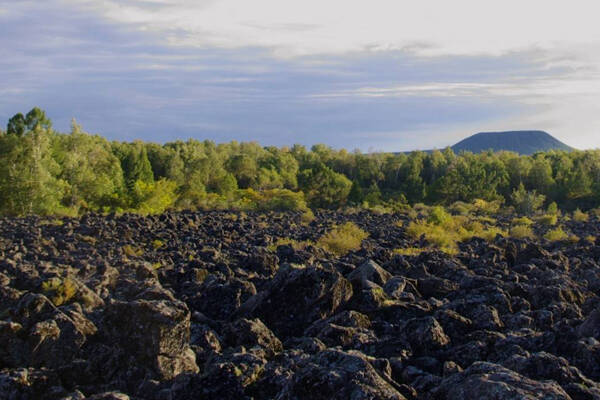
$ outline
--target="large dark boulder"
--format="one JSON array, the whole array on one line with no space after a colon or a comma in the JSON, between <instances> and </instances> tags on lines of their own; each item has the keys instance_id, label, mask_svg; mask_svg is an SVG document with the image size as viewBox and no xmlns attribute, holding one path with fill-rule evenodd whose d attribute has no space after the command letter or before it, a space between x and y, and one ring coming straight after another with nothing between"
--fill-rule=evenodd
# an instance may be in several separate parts
<instances>
[{"instance_id":1,"label":"large dark boulder","mask_svg":"<svg viewBox=\"0 0 600 400\"><path fill-rule=\"evenodd\" d=\"M331 316L352 297L352 285L336 270L319 266L297 267L289 265L280 269L277 274L266 289L249 299L241 308L240 314L258 317L279 336L284 338L290 336L300 336L304 330L313 322Z\"/></svg>"},{"instance_id":2,"label":"large dark boulder","mask_svg":"<svg viewBox=\"0 0 600 400\"><path fill-rule=\"evenodd\" d=\"M263 349L267 355L271 357L281 352L283 348L281 341L274 335L272 331L263 324L261 320L257 318L253 319L249 319L241 318L228 325L225 329L225 336L226 340L230 346L240 346L253 347L257 346Z\"/></svg>"},{"instance_id":3,"label":"large dark boulder","mask_svg":"<svg viewBox=\"0 0 600 400\"><path fill-rule=\"evenodd\" d=\"M592 337L596 339L600 340L600 309L596 309L589 315L581 325L577 328L577 332L580 337Z\"/></svg>"},{"instance_id":4,"label":"large dark boulder","mask_svg":"<svg viewBox=\"0 0 600 400\"><path fill-rule=\"evenodd\" d=\"M405 398L397 389L396 385L381 376L370 363L365 356L357 352L345 352L337 350L326 350L308 359L294 375L287 386L276 397L281 400L292 400L309 399L320 400L365 399L390 400L404 400Z\"/></svg>"},{"instance_id":5,"label":"large dark boulder","mask_svg":"<svg viewBox=\"0 0 600 400\"><path fill-rule=\"evenodd\" d=\"M462 372L454 374L443 380L439 386L432 391L432 398L442 400L485 399L504 400L515 399L571 400L570 396L554 381L539 381L530 379L511 370L498 365L487 362L477 362Z\"/></svg>"},{"instance_id":6,"label":"large dark boulder","mask_svg":"<svg viewBox=\"0 0 600 400\"><path fill-rule=\"evenodd\" d=\"M129 354L133 355L140 364L155 372L156 376L162 379L170 379L184 372L198 372L193 351L189 348L190 334L190 313L183 302L159 300L160 301L136 300L131 302L113 301L108 305L104 315L103 326L104 334L113 338L119 346Z\"/></svg>"}]
</instances>

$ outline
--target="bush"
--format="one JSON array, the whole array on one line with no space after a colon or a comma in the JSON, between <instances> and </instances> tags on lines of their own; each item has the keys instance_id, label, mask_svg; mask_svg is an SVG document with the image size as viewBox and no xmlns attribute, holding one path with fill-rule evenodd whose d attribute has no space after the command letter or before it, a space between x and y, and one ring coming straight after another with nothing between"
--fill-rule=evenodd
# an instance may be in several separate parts
<instances>
[{"instance_id":1,"label":"bush","mask_svg":"<svg viewBox=\"0 0 600 400\"><path fill-rule=\"evenodd\" d=\"M455 252L456 244L457 239L453 232L447 230L443 227L439 225L435 225L419 221L411 222L407 228L407 233L414 238L419 239L422 235L428 243L437 248L445 250L449 252Z\"/></svg>"},{"instance_id":2,"label":"bush","mask_svg":"<svg viewBox=\"0 0 600 400\"><path fill-rule=\"evenodd\" d=\"M124 245L122 248L123 253L127 256L130 257L138 257L142 255L143 255L143 249L139 248L136 248L130 245Z\"/></svg>"},{"instance_id":3,"label":"bush","mask_svg":"<svg viewBox=\"0 0 600 400\"><path fill-rule=\"evenodd\" d=\"M528 226L533 224L533 221L527 217L524 216L524 217L515 218L512 220L512 224L515 225L524 225Z\"/></svg>"},{"instance_id":4,"label":"bush","mask_svg":"<svg viewBox=\"0 0 600 400\"><path fill-rule=\"evenodd\" d=\"M294 239L288 238L278 238L275 243L270 245L266 248L271 251L276 251L278 246L285 245L290 245L296 250L303 250L307 247L315 244L309 241L299 241Z\"/></svg>"},{"instance_id":5,"label":"bush","mask_svg":"<svg viewBox=\"0 0 600 400\"><path fill-rule=\"evenodd\" d=\"M585 240L591 243L595 244L596 240L596 237L592 235L589 235L585 237Z\"/></svg>"},{"instance_id":6,"label":"bush","mask_svg":"<svg viewBox=\"0 0 600 400\"><path fill-rule=\"evenodd\" d=\"M573 213L572 218L574 221L579 222L587 222L589 218L588 214L583 212L579 209L576 209Z\"/></svg>"},{"instance_id":7,"label":"bush","mask_svg":"<svg viewBox=\"0 0 600 400\"><path fill-rule=\"evenodd\" d=\"M550 230L543 236L545 240L552 241L562 241L566 240L570 237L569 236L561 227L557 227L557 228Z\"/></svg>"},{"instance_id":8,"label":"bush","mask_svg":"<svg viewBox=\"0 0 600 400\"><path fill-rule=\"evenodd\" d=\"M471 213L473 209L472 205L461 201L457 201L453 203L448 207L448 210L454 214L463 215L467 215Z\"/></svg>"},{"instance_id":9,"label":"bush","mask_svg":"<svg viewBox=\"0 0 600 400\"><path fill-rule=\"evenodd\" d=\"M521 183L518 189L514 190L511 196L511 199L514 205L517 212L524 214L531 215L538 209L542 206L545 200L545 195L538 195L536 191L526 191L523 184Z\"/></svg>"},{"instance_id":10,"label":"bush","mask_svg":"<svg viewBox=\"0 0 600 400\"><path fill-rule=\"evenodd\" d=\"M394 253L397 254L407 256L415 256L419 255L424 252L430 250L426 248L410 247L408 248L399 248L394 250Z\"/></svg>"},{"instance_id":11,"label":"bush","mask_svg":"<svg viewBox=\"0 0 600 400\"><path fill-rule=\"evenodd\" d=\"M452 216L445 211L443 207L439 206L434 206L429 212L427 221L435 225L446 225L452 222Z\"/></svg>"},{"instance_id":12,"label":"bush","mask_svg":"<svg viewBox=\"0 0 600 400\"><path fill-rule=\"evenodd\" d=\"M363 240L368 237L368 233L359 228L357 225L351 222L335 227L319 239L316 244L320 247L338 256L346 255L350 251L355 251L360 249Z\"/></svg>"},{"instance_id":13,"label":"bush","mask_svg":"<svg viewBox=\"0 0 600 400\"><path fill-rule=\"evenodd\" d=\"M473 204L474 210L480 213L489 214L494 214L498 212L503 202L499 200L488 201L481 199L474 199Z\"/></svg>"},{"instance_id":14,"label":"bush","mask_svg":"<svg viewBox=\"0 0 600 400\"><path fill-rule=\"evenodd\" d=\"M536 220L541 224L547 226L552 226L556 225L558 218L559 217L555 214L546 214L541 216Z\"/></svg>"},{"instance_id":15,"label":"bush","mask_svg":"<svg viewBox=\"0 0 600 400\"><path fill-rule=\"evenodd\" d=\"M172 207L177 199L176 192L177 183L163 179L158 181L153 183L146 183L142 181L136 181L134 188L134 210L142 214L159 214Z\"/></svg>"},{"instance_id":16,"label":"bush","mask_svg":"<svg viewBox=\"0 0 600 400\"><path fill-rule=\"evenodd\" d=\"M558 207L556 202L553 202L549 204L547 208L547 213L553 215L557 215L558 213Z\"/></svg>"},{"instance_id":17,"label":"bush","mask_svg":"<svg viewBox=\"0 0 600 400\"><path fill-rule=\"evenodd\" d=\"M514 225L510 230L510 236L514 238L520 239L527 238L534 238L535 235L534 235L533 231L529 225Z\"/></svg>"},{"instance_id":18,"label":"bush","mask_svg":"<svg viewBox=\"0 0 600 400\"><path fill-rule=\"evenodd\" d=\"M296 192L286 189L272 189L259 192L259 196L256 200L258 210L267 211L273 210L276 211L285 211L306 210L307 206L302 192Z\"/></svg>"},{"instance_id":19,"label":"bush","mask_svg":"<svg viewBox=\"0 0 600 400\"><path fill-rule=\"evenodd\" d=\"M474 232L472 236L473 237L480 237L490 242L494 240L495 240L498 235L503 236L507 236L507 233L500 228L493 226L492 227L488 227L485 229L479 232Z\"/></svg>"},{"instance_id":20,"label":"bush","mask_svg":"<svg viewBox=\"0 0 600 400\"><path fill-rule=\"evenodd\" d=\"M67 278L63 280L57 277L54 277L42 283L42 290L46 296L48 296L55 306L59 306L67 302L76 294L77 290L77 286L71 279Z\"/></svg>"},{"instance_id":21,"label":"bush","mask_svg":"<svg viewBox=\"0 0 600 400\"><path fill-rule=\"evenodd\" d=\"M479 237L490 241L494 240L497 235L507 235L501 229L494 226L485 226L478 220L461 215L451 216L444 211L441 207L433 207L430 211L427 222L421 221L412 221L407 228L407 233L414 238L417 239L423 236L432 247L450 254L455 254L458 250L458 243L469 239L473 237ZM494 220L483 218L484 222L489 222Z\"/></svg>"},{"instance_id":22,"label":"bush","mask_svg":"<svg viewBox=\"0 0 600 400\"><path fill-rule=\"evenodd\" d=\"M311 209L307 209L306 211L302 213L301 218L300 218L302 223L306 225L310 224L311 222L315 220L315 216Z\"/></svg>"}]
</instances>

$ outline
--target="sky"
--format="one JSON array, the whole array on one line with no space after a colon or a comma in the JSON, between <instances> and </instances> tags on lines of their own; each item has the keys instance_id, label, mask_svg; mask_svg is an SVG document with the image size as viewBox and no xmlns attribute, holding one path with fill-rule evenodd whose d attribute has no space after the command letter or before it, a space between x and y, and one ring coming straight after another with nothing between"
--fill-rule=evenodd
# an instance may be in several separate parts
<instances>
[{"instance_id":1,"label":"sky","mask_svg":"<svg viewBox=\"0 0 600 400\"><path fill-rule=\"evenodd\" d=\"M540 129L579 149L600 148L600 5L597 1L511 0L496 2L477 0L374 0L366 1L344 0L105 0L0 0L0 125L13 115L38 106L45 110L58 131L69 132L72 117L88 132L100 134L112 140L147 140L161 143L181 139L256 141L264 145L325 144L338 148L383 151L443 148L479 131Z\"/></svg>"}]
</instances>

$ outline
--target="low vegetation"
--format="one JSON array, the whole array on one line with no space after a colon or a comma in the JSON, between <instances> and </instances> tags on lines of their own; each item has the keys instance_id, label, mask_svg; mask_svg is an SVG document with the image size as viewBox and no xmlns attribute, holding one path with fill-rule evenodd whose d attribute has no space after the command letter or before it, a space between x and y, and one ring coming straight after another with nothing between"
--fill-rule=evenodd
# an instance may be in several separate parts
<instances>
[{"instance_id":1,"label":"low vegetation","mask_svg":"<svg viewBox=\"0 0 600 400\"><path fill-rule=\"evenodd\" d=\"M363 240L368 237L368 233L363 230L355 224L351 222L348 222L342 225L336 226L320 238L316 243L316 245L338 256L344 255L351 251L359 250Z\"/></svg>"},{"instance_id":2,"label":"low vegetation","mask_svg":"<svg viewBox=\"0 0 600 400\"><path fill-rule=\"evenodd\" d=\"M45 295L57 306L67 303L77 292L77 286L72 280L68 278L62 279L58 277L54 277L42 283L42 290Z\"/></svg>"},{"instance_id":3,"label":"low vegetation","mask_svg":"<svg viewBox=\"0 0 600 400\"><path fill-rule=\"evenodd\" d=\"M489 241L493 240L498 235L506 236L506 232L497 227L478 220L478 217L471 217L463 215L452 215L439 206L435 206L430 209L426 220L421 220L411 221L405 230L412 238L417 239L423 238L431 248L439 250L451 254L458 252L458 244L473 237L479 237Z\"/></svg>"},{"instance_id":4,"label":"low vegetation","mask_svg":"<svg viewBox=\"0 0 600 400\"><path fill-rule=\"evenodd\" d=\"M542 215L537 218L537 222L543 225L548 226L553 226L557 224L558 218L557 214L546 214Z\"/></svg>"},{"instance_id":5,"label":"low vegetation","mask_svg":"<svg viewBox=\"0 0 600 400\"><path fill-rule=\"evenodd\" d=\"M585 213L578 209L576 209L573 213L572 217L573 221L580 222L587 222L589 218L589 214Z\"/></svg>"},{"instance_id":6,"label":"low vegetation","mask_svg":"<svg viewBox=\"0 0 600 400\"><path fill-rule=\"evenodd\" d=\"M300 241L289 238L279 238L272 244L266 247L270 250L274 251L280 246L284 245L288 245L292 246L296 250L303 250L307 247L315 244L310 241Z\"/></svg>"},{"instance_id":7,"label":"low vegetation","mask_svg":"<svg viewBox=\"0 0 600 400\"><path fill-rule=\"evenodd\" d=\"M514 238L521 239L527 238L532 239L536 236L535 235L531 227L528 225L520 224L522 225L516 225L510 228L510 236Z\"/></svg>"},{"instance_id":8,"label":"low vegetation","mask_svg":"<svg viewBox=\"0 0 600 400\"><path fill-rule=\"evenodd\" d=\"M562 227L559 227L552 229L545 233L543 237L547 240L550 241L564 241L568 239L569 239L569 235L564 231Z\"/></svg>"}]
</instances>

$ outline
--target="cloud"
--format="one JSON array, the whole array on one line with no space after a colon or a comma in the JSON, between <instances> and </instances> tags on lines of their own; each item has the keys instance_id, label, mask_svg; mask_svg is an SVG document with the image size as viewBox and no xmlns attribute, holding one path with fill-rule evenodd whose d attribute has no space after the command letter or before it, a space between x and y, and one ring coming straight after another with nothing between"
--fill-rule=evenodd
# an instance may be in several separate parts
<instances>
[{"instance_id":1,"label":"cloud","mask_svg":"<svg viewBox=\"0 0 600 400\"><path fill-rule=\"evenodd\" d=\"M166 33L169 43L205 47L269 47L277 50L276 54L285 55L327 54L367 50L406 50L422 56L480 54L501 55L511 51L535 48L551 49L566 44L597 42L600 32L597 17L600 6L595 0L581 0L574 4L541 0L490 2L475 0L457 0L450 2L431 0L414 1L378 0L367 2L355 0L307 0L300 2L284 2L277 0L256 0L249 2L234 0L206 1L188 0L168 1L136 1L110 0L99 2L84 0L64 0L71 4L92 8L106 18L120 23L133 24L142 30Z\"/></svg>"},{"instance_id":2,"label":"cloud","mask_svg":"<svg viewBox=\"0 0 600 400\"><path fill-rule=\"evenodd\" d=\"M426 1L424 6L405 3L401 13L390 2L376 1L369 10L357 2L284 2L182 1L103 1L57 0L12 2L0 0L0 9L10 10L0 17L0 37L8 38L0 48L0 122L35 105L45 108L59 130L68 130L71 117L76 117L85 129L118 140L142 139L160 142L191 137L218 141L256 140L265 145L280 145L325 143L334 147L395 150L443 147L479 130L544 128L576 147L598 146L596 117L600 110L596 43L540 45L510 38L524 32L517 19L505 43L493 44L501 32L481 33L478 26L484 24L464 16L449 23L457 14L451 7ZM452 37L468 31L473 40L461 46ZM469 3L484 18L483 6ZM523 47L514 51L513 44Z\"/></svg>"}]
</instances>

